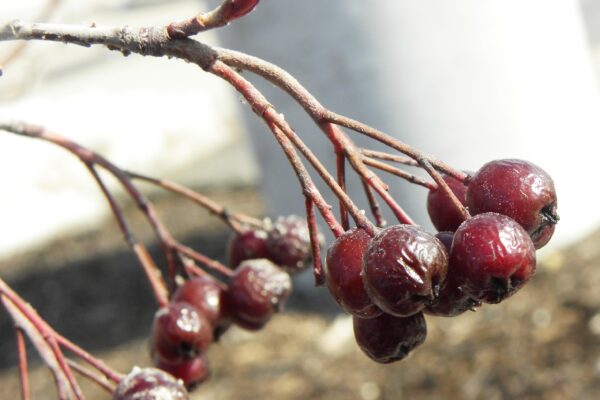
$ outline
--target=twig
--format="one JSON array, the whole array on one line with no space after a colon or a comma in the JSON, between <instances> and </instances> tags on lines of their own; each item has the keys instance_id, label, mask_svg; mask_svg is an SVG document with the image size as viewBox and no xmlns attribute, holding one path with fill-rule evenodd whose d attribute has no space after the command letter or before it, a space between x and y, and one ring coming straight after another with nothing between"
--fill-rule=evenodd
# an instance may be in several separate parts
<instances>
[{"instance_id":1,"label":"twig","mask_svg":"<svg viewBox=\"0 0 600 400\"><path fill-rule=\"evenodd\" d=\"M27 353L23 329L15 325L15 331L17 343L17 347L19 360L19 370L20 384L21 400L29 400L30 398L29 374L28 370Z\"/></svg>"},{"instance_id":2,"label":"twig","mask_svg":"<svg viewBox=\"0 0 600 400\"><path fill-rule=\"evenodd\" d=\"M305 197L305 203L307 223L309 231L313 262L313 270L315 282L315 286L320 286L323 284L325 279L322 262L320 251L319 235L316 220L316 215L314 209L314 205L311 199Z\"/></svg>"},{"instance_id":3,"label":"twig","mask_svg":"<svg viewBox=\"0 0 600 400\"><path fill-rule=\"evenodd\" d=\"M116 386L107 381L104 377L100 376L96 373L78 363L73 360L67 358L67 364L76 372L86 378L90 380L104 389L111 395L114 393Z\"/></svg>"},{"instance_id":4,"label":"twig","mask_svg":"<svg viewBox=\"0 0 600 400\"><path fill-rule=\"evenodd\" d=\"M437 185L433 182L426 181L421 178L417 176L395 167L391 166L387 164L367 157L362 160L365 164L389 173L399 177L410 182L424 187L428 189L436 189Z\"/></svg>"}]
</instances>

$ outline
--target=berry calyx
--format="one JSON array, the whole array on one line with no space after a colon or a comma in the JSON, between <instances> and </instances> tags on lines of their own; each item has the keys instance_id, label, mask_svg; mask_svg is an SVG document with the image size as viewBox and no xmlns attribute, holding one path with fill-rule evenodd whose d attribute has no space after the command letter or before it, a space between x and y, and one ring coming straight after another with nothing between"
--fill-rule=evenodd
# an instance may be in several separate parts
<instances>
[{"instance_id":1,"label":"berry calyx","mask_svg":"<svg viewBox=\"0 0 600 400\"><path fill-rule=\"evenodd\" d=\"M123 377L117 386L113 395L113 400L154 400L158 399L165 400L189 400L188 393L184 386L175 378L166 372L159 369L151 368L142 368L134 367L130 373Z\"/></svg>"},{"instance_id":2,"label":"berry calyx","mask_svg":"<svg viewBox=\"0 0 600 400\"><path fill-rule=\"evenodd\" d=\"M383 314L375 318L369 319L364 319L353 317L353 325L355 338L362 351L373 360L379 363L389 363L401 360L407 356L412 350L420 345L425 341L427 334L427 328L423 313L418 313L408 317L397 317L387 314Z\"/></svg>"},{"instance_id":3,"label":"berry calyx","mask_svg":"<svg viewBox=\"0 0 600 400\"><path fill-rule=\"evenodd\" d=\"M432 235L413 225L396 225L384 229L373 238L364 255L362 268L364 284L368 294L375 304L385 312L400 317L413 315L423 309L425 305L434 301L440 288L446 277L448 266L448 256L443 244Z\"/></svg>"},{"instance_id":4,"label":"berry calyx","mask_svg":"<svg viewBox=\"0 0 600 400\"><path fill-rule=\"evenodd\" d=\"M355 316L363 318L372 318L382 314L381 310L372 302L365 289L361 274L363 256L371 240L369 234L361 228L353 228L340 236L332 243L327 252L326 261L326 282L330 292L339 305L347 312Z\"/></svg>"},{"instance_id":5,"label":"berry calyx","mask_svg":"<svg viewBox=\"0 0 600 400\"><path fill-rule=\"evenodd\" d=\"M268 231L267 246L268 244L268 259L285 271L291 273L296 273L305 270L310 264L312 253L308 226L305 219L295 215L291 215L283 217L278 217L271 227Z\"/></svg>"},{"instance_id":6,"label":"berry calyx","mask_svg":"<svg viewBox=\"0 0 600 400\"><path fill-rule=\"evenodd\" d=\"M535 272L536 259L534 243L522 226L507 216L495 213L485 213L474 216L463 223L455 233L450 254L450 272L459 283L463 292L478 300L488 303L497 303L512 295L528 281Z\"/></svg>"},{"instance_id":7,"label":"berry calyx","mask_svg":"<svg viewBox=\"0 0 600 400\"><path fill-rule=\"evenodd\" d=\"M212 326L204 316L194 306L187 303L179 302L175 302L158 310L155 315L152 328L150 345L152 354L170 361L189 359L193 358L204 352L213 341Z\"/></svg>"},{"instance_id":8,"label":"berry calyx","mask_svg":"<svg viewBox=\"0 0 600 400\"><path fill-rule=\"evenodd\" d=\"M225 297L228 311L233 321L241 327L251 330L257 330L263 327L270 319L274 313L280 311L291 293L291 280L289 274L279 268L268 259L244 260L236 270L229 284Z\"/></svg>"},{"instance_id":9,"label":"berry calyx","mask_svg":"<svg viewBox=\"0 0 600 400\"><path fill-rule=\"evenodd\" d=\"M429 189L427 200L427 210L433 224L438 231L455 231L464 220L462 213L454 206L449 197L441 188ZM467 187L464 183L453 177L445 174L443 178L451 190L456 196L463 206L466 204L466 193Z\"/></svg>"},{"instance_id":10,"label":"berry calyx","mask_svg":"<svg viewBox=\"0 0 600 400\"><path fill-rule=\"evenodd\" d=\"M471 178L467 188L466 199L469 210L473 215L488 212L494 212L508 216L520 224L529 234L537 249L541 248L549 241L555 230L555 225L558 221L556 192L552 178L542 169L528 161L513 159L505 159L492 161L482 166L478 172Z\"/></svg>"}]
</instances>

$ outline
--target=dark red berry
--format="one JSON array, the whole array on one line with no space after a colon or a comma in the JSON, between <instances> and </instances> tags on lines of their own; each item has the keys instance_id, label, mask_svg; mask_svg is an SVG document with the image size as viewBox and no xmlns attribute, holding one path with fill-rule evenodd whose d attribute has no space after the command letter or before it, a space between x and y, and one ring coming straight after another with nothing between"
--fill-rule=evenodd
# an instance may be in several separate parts
<instances>
[{"instance_id":1,"label":"dark red berry","mask_svg":"<svg viewBox=\"0 0 600 400\"><path fill-rule=\"evenodd\" d=\"M199 354L207 349L213 340L212 326L204 316L193 306L187 303L180 302L176 302L160 309L155 314L152 328L151 339L151 349L152 353L165 359L171 361L194 358Z\"/></svg>"},{"instance_id":2,"label":"dark red berry","mask_svg":"<svg viewBox=\"0 0 600 400\"><path fill-rule=\"evenodd\" d=\"M200 313L205 317L212 326L215 326L222 317L221 297L224 290L211 276L197 276L188 280L177 289L174 293L171 300L173 302L184 302L192 305L197 308Z\"/></svg>"},{"instance_id":3,"label":"dark red berry","mask_svg":"<svg viewBox=\"0 0 600 400\"><path fill-rule=\"evenodd\" d=\"M304 270L309 266L312 255L309 232L306 221L301 217L295 215L291 215L284 217L278 217L269 230L267 241L269 254L267 258L284 270L290 273L296 273Z\"/></svg>"},{"instance_id":4,"label":"dark red berry","mask_svg":"<svg viewBox=\"0 0 600 400\"><path fill-rule=\"evenodd\" d=\"M445 279L448 266L448 256L443 244L436 238L418 227L410 225L396 225L383 230L374 237L366 250L363 260L363 279L367 292L375 304L385 312L398 316L408 316L414 314L423 309L425 305L435 300L438 291Z\"/></svg>"},{"instance_id":5,"label":"dark red berry","mask_svg":"<svg viewBox=\"0 0 600 400\"><path fill-rule=\"evenodd\" d=\"M450 272L456 280L460 282L461 289L475 299L488 303L497 303L513 294L527 282L535 272L536 258L534 245L526 231L517 223L507 216L495 213L485 213L474 216L463 223L455 233L450 256Z\"/></svg>"},{"instance_id":6,"label":"dark red berry","mask_svg":"<svg viewBox=\"0 0 600 400\"><path fill-rule=\"evenodd\" d=\"M454 235L454 232L447 231L443 231L435 234L435 236L444 246L448 254L450 254L450 251Z\"/></svg>"},{"instance_id":7,"label":"dark red berry","mask_svg":"<svg viewBox=\"0 0 600 400\"><path fill-rule=\"evenodd\" d=\"M422 344L425 340L427 333L427 328L423 313L418 313L408 317L397 317L387 314L383 314L375 318L369 319L364 319L353 317L354 334L358 345L370 358L379 363L389 363L401 360L407 356L412 350Z\"/></svg>"},{"instance_id":8,"label":"dark red berry","mask_svg":"<svg viewBox=\"0 0 600 400\"><path fill-rule=\"evenodd\" d=\"M508 216L520 224L530 235L536 248L541 248L549 241L554 232L555 226L559 218L557 214L557 198L552 178L543 170L537 166L527 161L512 159L505 159L492 161L484 165L470 180L466 195L466 199L469 210L473 215L488 212L494 212Z\"/></svg>"},{"instance_id":9,"label":"dark red berry","mask_svg":"<svg viewBox=\"0 0 600 400\"><path fill-rule=\"evenodd\" d=\"M167 372L177 379L181 379L185 385L190 390L192 389L197 385L207 380L210 374L209 364L204 355L200 355L189 360L169 361L157 356L153 357L153 362L156 367Z\"/></svg>"},{"instance_id":10,"label":"dark red berry","mask_svg":"<svg viewBox=\"0 0 600 400\"><path fill-rule=\"evenodd\" d=\"M371 318L382 314L381 310L372 302L365 289L361 274L362 266L362 259L371 238L364 229L353 228L337 238L328 249L326 260L326 275L327 285L333 297L344 310L353 315L363 318Z\"/></svg>"},{"instance_id":11,"label":"dark red berry","mask_svg":"<svg viewBox=\"0 0 600 400\"><path fill-rule=\"evenodd\" d=\"M462 213L457 209L443 190L437 188L429 191L427 199L427 210L433 224L438 231L455 231L464 220ZM466 205L466 198L465 196L467 188L465 184L452 176L444 175L443 178L462 205Z\"/></svg>"},{"instance_id":12,"label":"dark red berry","mask_svg":"<svg viewBox=\"0 0 600 400\"><path fill-rule=\"evenodd\" d=\"M225 296L228 310L233 321L241 327L251 330L258 330L264 326L275 312L280 311L291 293L291 280L289 274L279 268L267 259L245 260L240 265L231 279Z\"/></svg>"},{"instance_id":13,"label":"dark red berry","mask_svg":"<svg viewBox=\"0 0 600 400\"><path fill-rule=\"evenodd\" d=\"M253 228L247 228L240 233L233 232L229 240L227 249L228 261L230 268L236 268L242 260L262 258L268 258L267 239L267 233L265 230Z\"/></svg>"},{"instance_id":14,"label":"dark red berry","mask_svg":"<svg viewBox=\"0 0 600 400\"><path fill-rule=\"evenodd\" d=\"M121 379L113 395L113 400L189 400L188 393L184 386L175 378L162 370L153 368L142 368L134 367L131 372Z\"/></svg>"}]
</instances>

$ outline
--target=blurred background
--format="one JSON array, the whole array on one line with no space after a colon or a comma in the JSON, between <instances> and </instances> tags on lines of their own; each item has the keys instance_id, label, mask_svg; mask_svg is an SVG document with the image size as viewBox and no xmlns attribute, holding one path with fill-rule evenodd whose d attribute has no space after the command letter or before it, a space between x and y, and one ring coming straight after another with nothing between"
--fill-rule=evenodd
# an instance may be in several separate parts
<instances>
[{"instance_id":1,"label":"blurred background","mask_svg":"<svg viewBox=\"0 0 600 400\"><path fill-rule=\"evenodd\" d=\"M439 0L368 2L356 0L263 0L252 14L220 30L201 34L197 39L259 56L288 70L328 108L367 123L465 170L475 170L491 158L525 158L543 167L555 178L561 218L554 240L540 254L539 276L509 302L452 319L429 319L429 341L408 360L393 366L374 365L353 344L351 320L338 312L324 289L313 289L310 272L297 277L291 308L257 335L233 329L210 353L214 378L196 391L199 399L394 399L403 398L530 399L600 398L600 306L598 260L599 186L595 182L600 112L597 81L600 70L600 3L592 0L461 0L450 3ZM268 131L230 87L183 61L124 56L104 49L35 42L16 53L19 43L0 43L0 118L17 118L42 124L99 152L122 167L181 182L210 195L237 210L261 217L303 212L303 200L294 175ZM77 159L50 145L2 134L0 138L0 226L0 273L57 328L125 372L133 363L148 364L145 340L155 307L136 263L124 244L97 188ZM217 1L105 0L21 0L0 2L0 20L20 19L105 25L162 25L216 6ZM225 227L188 203L147 188L165 222L177 237L216 258L222 258L228 233ZM283 92L247 74L326 164L333 166L331 148L319 130ZM0 314L0 386L17 394L13 332L5 313ZM393 194L418 223L431 229L424 203L426 192L384 175ZM141 237L152 245L152 235L131 206L127 211ZM36 391L42 399L52 378L36 367ZM366 209L359 182L350 181L350 194ZM353 139L369 148L381 148L355 135Z\"/></svg>"}]
</instances>

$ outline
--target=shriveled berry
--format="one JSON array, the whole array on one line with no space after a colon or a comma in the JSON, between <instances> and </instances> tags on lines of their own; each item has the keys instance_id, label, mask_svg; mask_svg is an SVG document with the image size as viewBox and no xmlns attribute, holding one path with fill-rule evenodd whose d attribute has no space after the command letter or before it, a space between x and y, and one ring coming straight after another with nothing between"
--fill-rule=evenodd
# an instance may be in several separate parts
<instances>
[{"instance_id":1,"label":"shriveled berry","mask_svg":"<svg viewBox=\"0 0 600 400\"><path fill-rule=\"evenodd\" d=\"M219 283L211 277L207 275L194 277L188 280L175 291L171 299L172 302L184 302L193 305L207 320L214 327L223 316L222 314L221 297L224 290Z\"/></svg>"},{"instance_id":2,"label":"shriveled berry","mask_svg":"<svg viewBox=\"0 0 600 400\"><path fill-rule=\"evenodd\" d=\"M268 231L267 245L268 245L268 258L282 269L290 273L295 273L303 271L309 266L312 255L309 232L305 219L295 215L291 215L284 217L278 217L271 227Z\"/></svg>"},{"instance_id":3,"label":"shriveled berry","mask_svg":"<svg viewBox=\"0 0 600 400\"><path fill-rule=\"evenodd\" d=\"M354 228L339 236L329 247L326 258L326 279L329 290L333 297L344 310L353 315L363 318L371 318L382 314L381 310L372 302L365 289L361 274L362 266L362 259L371 238L365 230L358 228Z\"/></svg>"},{"instance_id":4,"label":"shriveled berry","mask_svg":"<svg viewBox=\"0 0 600 400\"><path fill-rule=\"evenodd\" d=\"M233 321L241 327L251 330L257 330L261 328L267 323L274 313L280 311L291 293L291 280L289 274L279 268L268 259L244 260L240 265L231 279L225 296L228 310Z\"/></svg>"},{"instance_id":5,"label":"shriveled berry","mask_svg":"<svg viewBox=\"0 0 600 400\"><path fill-rule=\"evenodd\" d=\"M166 372L159 369L151 368L142 368L134 367L131 372L121 379L113 395L113 400L189 400L188 393L184 386L175 378Z\"/></svg>"},{"instance_id":6,"label":"shriveled berry","mask_svg":"<svg viewBox=\"0 0 600 400\"><path fill-rule=\"evenodd\" d=\"M459 282L462 290L473 298L488 303L497 303L513 294L527 282L535 272L536 258L534 245L526 231L512 219L504 215L493 213L485 213L474 216L463 223L455 233L450 256L450 271L455 279Z\"/></svg>"},{"instance_id":7,"label":"shriveled berry","mask_svg":"<svg viewBox=\"0 0 600 400\"><path fill-rule=\"evenodd\" d=\"M397 316L407 316L417 313L434 300L440 287L445 279L448 266L448 256L443 244L436 238L418 227L410 225L396 225L384 229L373 238L364 255L362 268L364 281L367 292L375 304L385 312Z\"/></svg>"},{"instance_id":8,"label":"shriveled berry","mask_svg":"<svg viewBox=\"0 0 600 400\"><path fill-rule=\"evenodd\" d=\"M466 199L469 210L473 215L488 212L494 212L508 216L520 224L530 235L536 248L541 248L549 241L555 230L555 225L559 219L557 212L557 199L553 179L542 169L528 161L513 159L505 159L492 161L482 166L472 178L469 183L466 195Z\"/></svg>"},{"instance_id":9,"label":"shriveled berry","mask_svg":"<svg viewBox=\"0 0 600 400\"><path fill-rule=\"evenodd\" d=\"M174 377L183 381L188 390L192 390L197 385L207 380L210 375L210 370L208 362L203 354L188 360L169 361L157 356L153 357L153 363L156 367L169 373Z\"/></svg>"},{"instance_id":10,"label":"shriveled berry","mask_svg":"<svg viewBox=\"0 0 600 400\"><path fill-rule=\"evenodd\" d=\"M268 234L265 230L254 228L246 228L240 233L233 232L230 237L227 248L227 255L229 266L232 268L236 268L241 261L251 259L264 258L268 258L267 238Z\"/></svg>"},{"instance_id":11,"label":"shriveled berry","mask_svg":"<svg viewBox=\"0 0 600 400\"><path fill-rule=\"evenodd\" d=\"M460 211L456 208L444 191L439 188L429 190L427 201L427 210L431 220L436 229L440 231L455 231L464 220L464 218ZM443 178L451 190L456 196L463 206L466 204L466 193L467 187L464 183L453 177L445 174Z\"/></svg>"},{"instance_id":12,"label":"shriveled berry","mask_svg":"<svg viewBox=\"0 0 600 400\"><path fill-rule=\"evenodd\" d=\"M204 316L193 306L187 303L179 302L175 302L158 310L155 315L152 328L150 345L152 353L170 361L194 358L199 354L207 349L213 340L212 326Z\"/></svg>"},{"instance_id":13,"label":"shriveled berry","mask_svg":"<svg viewBox=\"0 0 600 400\"><path fill-rule=\"evenodd\" d=\"M354 333L357 343L364 353L373 360L380 363L389 363L401 360L407 356L412 350L420 345L425 341L427 334L427 328L423 313L420 312L408 317L397 317L387 314L383 314L375 318L368 319L364 319L353 317L353 321Z\"/></svg>"}]
</instances>

